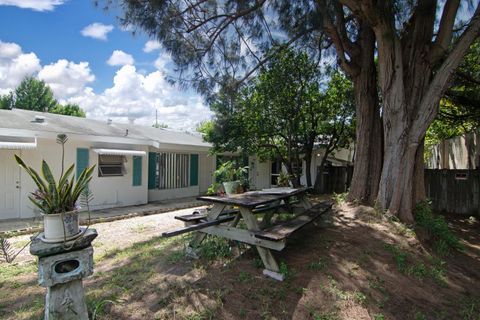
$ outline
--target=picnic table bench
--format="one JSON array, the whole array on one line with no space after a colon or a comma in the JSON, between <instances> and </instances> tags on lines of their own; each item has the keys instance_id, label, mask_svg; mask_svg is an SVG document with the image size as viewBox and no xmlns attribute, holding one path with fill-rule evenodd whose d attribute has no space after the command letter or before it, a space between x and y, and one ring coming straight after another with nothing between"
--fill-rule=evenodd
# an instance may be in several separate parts
<instances>
[{"instance_id":1,"label":"picnic table bench","mask_svg":"<svg viewBox=\"0 0 480 320\"><path fill-rule=\"evenodd\" d=\"M213 203L212 209L188 215L174 217L185 222L186 227L163 233L162 237L169 237L192 231L199 231L187 248L187 254L195 258L198 247L207 234L215 235L249 244L256 247L265 267L263 273L268 276L281 281L285 278L280 272L279 266L270 250L280 251L286 246L286 238L291 234L314 220L331 208L332 203L326 202L313 206L307 196L308 188L293 189L289 188L274 188L228 196L201 196L196 199ZM276 213L282 212L298 212L296 215L292 213L293 219L271 225L272 216ZM237 225L241 218L245 223L246 229L239 228ZM301 207L292 207L293 197ZM263 220L259 223L256 214L263 214Z\"/></svg>"}]
</instances>

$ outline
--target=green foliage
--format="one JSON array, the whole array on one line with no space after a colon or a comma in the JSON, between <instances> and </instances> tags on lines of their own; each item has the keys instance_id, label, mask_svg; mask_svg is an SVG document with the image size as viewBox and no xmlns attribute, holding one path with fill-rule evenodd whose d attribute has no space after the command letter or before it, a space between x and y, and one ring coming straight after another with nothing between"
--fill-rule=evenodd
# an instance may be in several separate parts
<instances>
[{"instance_id":1,"label":"green foliage","mask_svg":"<svg viewBox=\"0 0 480 320\"><path fill-rule=\"evenodd\" d=\"M433 240L435 249L439 254L444 255L448 253L451 248L462 251L463 247L458 239L449 229L444 217L433 214L430 204L427 201L417 204L415 211L415 222L416 226L426 231L429 237Z\"/></svg>"},{"instance_id":2,"label":"green foliage","mask_svg":"<svg viewBox=\"0 0 480 320\"><path fill-rule=\"evenodd\" d=\"M39 111L45 112L49 112L57 106L57 101L53 98L53 93L49 86L46 85L44 81L36 79L32 77L26 77L15 90L15 100L14 107L21 109Z\"/></svg>"},{"instance_id":3,"label":"green foliage","mask_svg":"<svg viewBox=\"0 0 480 320\"><path fill-rule=\"evenodd\" d=\"M346 202L347 196L348 196L348 192L340 193L338 194L334 192L332 196L332 198L336 204L340 204Z\"/></svg>"},{"instance_id":4,"label":"green foliage","mask_svg":"<svg viewBox=\"0 0 480 320\"><path fill-rule=\"evenodd\" d=\"M29 195L31 202L45 214L55 214L75 210L77 201L82 193L88 188L88 184L92 178L93 171L95 166L88 167L84 169L76 180L74 178L74 163L64 173L63 170L57 182L49 166L45 160L42 161L41 171L41 175L34 169L28 166L19 156L15 155L16 161L28 174L32 179L37 187L37 190ZM59 137L59 141L63 141L62 146L62 160L63 158L63 144L66 140L66 138ZM62 167L63 169L63 160Z\"/></svg>"},{"instance_id":5,"label":"green foliage","mask_svg":"<svg viewBox=\"0 0 480 320\"><path fill-rule=\"evenodd\" d=\"M235 161L226 161L220 165L213 175L217 182L223 182L240 180L244 179L247 172L248 167L239 167Z\"/></svg>"},{"instance_id":6,"label":"green foliage","mask_svg":"<svg viewBox=\"0 0 480 320\"><path fill-rule=\"evenodd\" d=\"M12 92L8 93L10 94L2 95L0 95L0 109L12 109L14 106L14 97Z\"/></svg>"},{"instance_id":7,"label":"green foliage","mask_svg":"<svg viewBox=\"0 0 480 320\"><path fill-rule=\"evenodd\" d=\"M354 108L351 83L339 72L332 73L326 91L322 92L320 85L321 75L317 64L309 59L306 53L289 50L283 50L273 55L266 67L248 84L238 91L229 91L228 87L223 88L209 106L215 114L214 123L205 130L205 140L214 144L215 151L237 151L239 148L247 153L256 154L262 159L280 159L286 168L292 182L299 184L303 154L312 154L314 146L321 144L328 151L327 155L336 148L348 145L353 133L353 114Z\"/></svg>"},{"instance_id":8,"label":"green foliage","mask_svg":"<svg viewBox=\"0 0 480 320\"><path fill-rule=\"evenodd\" d=\"M85 118L86 116L85 112L76 104L64 104L66 105L57 104L54 108L50 110L50 113L80 117Z\"/></svg>"},{"instance_id":9,"label":"green foliage","mask_svg":"<svg viewBox=\"0 0 480 320\"><path fill-rule=\"evenodd\" d=\"M477 39L470 47L461 64L454 75L452 85L446 92L440 103L439 113L428 129L425 138L425 153L424 157L426 161L432 157L432 148L443 140L462 135L466 133L475 131L480 125L480 114L477 109L480 103L480 66L479 62L480 50L480 40Z\"/></svg>"},{"instance_id":10,"label":"green foliage","mask_svg":"<svg viewBox=\"0 0 480 320\"><path fill-rule=\"evenodd\" d=\"M289 186L290 178L288 174L283 171L281 171L277 179L277 186L280 187L287 187Z\"/></svg>"},{"instance_id":11,"label":"green foliage","mask_svg":"<svg viewBox=\"0 0 480 320\"><path fill-rule=\"evenodd\" d=\"M207 135L211 134L211 133L214 129L214 122L211 120L207 120L200 123L196 126L196 131L204 134Z\"/></svg>"},{"instance_id":12,"label":"green foliage","mask_svg":"<svg viewBox=\"0 0 480 320\"><path fill-rule=\"evenodd\" d=\"M207 236L204 241L203 240L199 249L200 256L210 261L220 258L226 258L231 256L231 248L228 242L225 238L214 236Z\"/></svg>"}]
</instances>

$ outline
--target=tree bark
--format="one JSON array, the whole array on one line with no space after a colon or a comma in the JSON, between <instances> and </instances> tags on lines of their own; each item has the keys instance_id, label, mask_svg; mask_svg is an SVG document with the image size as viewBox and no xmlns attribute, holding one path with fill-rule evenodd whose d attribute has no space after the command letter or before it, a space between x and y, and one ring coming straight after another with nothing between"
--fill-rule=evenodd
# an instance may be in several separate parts
<instances>
[{"instance_id":1,"label":"tree bark","mask_svg":"<svg viewBox=\"0 0 480 320\"><path fill-rule=\"evenodd\" d=\"M375 38L372 29L366 26L362 26L359 43L362 48L361 53L357 58L359 61L360 72L353 77L355 95L356 111L356 137L354 167L353 175L348 198L350 201L355 200L365 204L373 205L378 193L378 187L382 168L383 152L383 139L382 126L379 108L376 75L376 69L374 60Z\"/></svg>"},{"instance_id":2,"label":"tree bark","mask_svg":"<svg viewBox=\"0 0 480 320\"><path fill-rule=\"evenodd\" d=\"M306 173L306 179L307 187L311 187L312 185L311 169L312 159L312 151L311 149L307 149L305 153L305 157L304 158L306 166L306 170L305 175Z\"/></svg>"}]
</instances>

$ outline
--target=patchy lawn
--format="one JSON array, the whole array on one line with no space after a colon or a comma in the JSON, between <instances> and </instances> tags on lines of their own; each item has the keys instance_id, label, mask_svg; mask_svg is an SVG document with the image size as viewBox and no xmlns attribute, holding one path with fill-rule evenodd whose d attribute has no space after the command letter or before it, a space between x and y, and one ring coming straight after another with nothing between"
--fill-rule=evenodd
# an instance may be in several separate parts
<instances>
[{"instance_id":1,"label":"patchy lawn","mask_svg":"<svg viewBox=\"0 0 480 320\"><path fill-rule=\"evenodd\" d=\"M408 228L380 217L370 207L341 205L336 207L334 213L300 231L290 239L285 250L276 255L287 278L283 283L262 276L262 266L256 251L210 237L202 249L202 259L194 262L185 258L184 249L188 237L164 239L157 237L161 229L174 227L179 224L172 221L173 213L154 220L147 220L143 217L126 220L96 225L100 235L95 244L95 274L85 281L89 310L99 319L360 319L480 319L480 224L478 220L465 218L448 218L451 228L461 238L465 248L463 252L452 252L446 256L433 255L428 245L422 245ZM42 317L44 289L36 285L36 263L26 254L17 266L0 265L0 317L8 319L38 319ZM21 236L13 242L26 241ZM171 224L164 227L162 222Z\"/></svg>"}]
</instances>

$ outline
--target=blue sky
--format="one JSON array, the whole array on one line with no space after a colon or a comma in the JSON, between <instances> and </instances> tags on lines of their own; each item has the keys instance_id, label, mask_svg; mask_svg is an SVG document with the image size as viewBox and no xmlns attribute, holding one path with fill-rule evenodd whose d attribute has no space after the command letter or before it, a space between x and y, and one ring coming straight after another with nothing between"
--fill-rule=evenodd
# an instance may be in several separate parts
<instances>
[{"instance_id":1,"label":"blue sky","mask_svg":"<svg viewBox=\"0 0 480 320\"><path fill-rule=\"evenodd\" d=\"M164 53L158 43L142 34L133 35L128 31L122 30L118 23L114 12L106 12L94 6L93 1L87 0L0 0L0 94L4 94L15 88L24 76L31 75L43 80L52 87L58 101L77 103L87 111L87 117L105 120L109 118L119 122L133 121L140 124L151 125L155 120L155 109L158 109L159 121L178 129L193 129L198 122L209 118L211 114L198 95L191 91L185 92L171 86L163 79L166 74L172 74L172 66L168 55Z\"/></svg>"}]
</instances>

